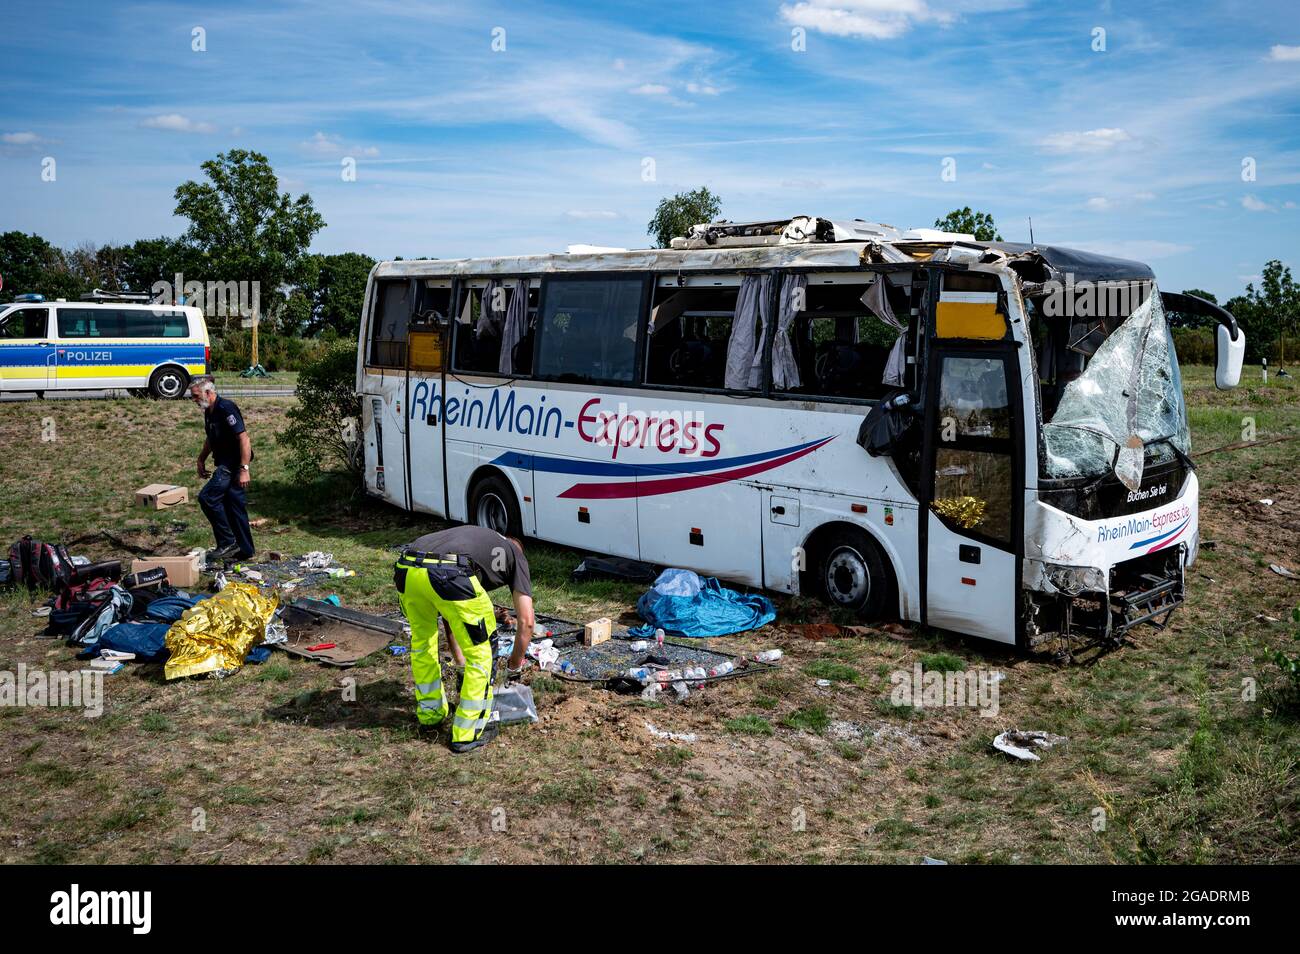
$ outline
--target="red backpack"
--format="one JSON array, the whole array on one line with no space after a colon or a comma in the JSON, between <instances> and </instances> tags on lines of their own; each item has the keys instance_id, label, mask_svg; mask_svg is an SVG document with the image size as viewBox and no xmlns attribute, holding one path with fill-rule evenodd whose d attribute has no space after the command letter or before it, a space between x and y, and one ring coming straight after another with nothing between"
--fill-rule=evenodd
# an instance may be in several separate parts
<instances>
[{"instance_id":1,"label":"red backpack","mask_svg":"<svg viewBox=\"0 0 1300 954\"><path fill-rule=\"evenodd\" d=\"M28 534L10 546L9 555L11 578L14 583L23 584L32 590L39 588L55 589L68 582L74 571L73 564L65 546L48 544L35 540Z\"/></svg>"}]
</instances>

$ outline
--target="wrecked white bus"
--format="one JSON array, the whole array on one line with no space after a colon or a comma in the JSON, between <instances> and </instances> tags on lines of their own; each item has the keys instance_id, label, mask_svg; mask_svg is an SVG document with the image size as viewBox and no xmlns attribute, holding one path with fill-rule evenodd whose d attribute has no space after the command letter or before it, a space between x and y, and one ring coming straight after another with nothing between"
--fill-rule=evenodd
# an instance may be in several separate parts
<instances>
[{"instance_id":1,"label":"wrecked white bus","mask_svg":"<svg viewBox=\"0 0 1300 954\"><path fill-rule=\"evenodd\" d=\"M788 593L812 593L869 617L892 616L1029 649L1053 638L1113 641L1141 622L1163 623L1183 599L1183 573L1198 551L1198 491L1179 372L1163 306L1211 315L1220 322L1217 384L1233 387L1240 372L1245 337L1227 312L1199 299L1159 294L1146 265L1054 247L975 242L967 236L815 218L698 226L667 250L572 249L567 253L507 258L382 262L370 275L356 367L368 492L407 509Z\"/></svg>"}]
</instances>

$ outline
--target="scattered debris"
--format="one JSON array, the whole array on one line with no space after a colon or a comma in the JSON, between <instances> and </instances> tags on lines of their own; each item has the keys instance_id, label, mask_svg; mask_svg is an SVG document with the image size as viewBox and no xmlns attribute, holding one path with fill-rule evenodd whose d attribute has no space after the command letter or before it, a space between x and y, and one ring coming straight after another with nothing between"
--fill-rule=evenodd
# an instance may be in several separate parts
<instances>
[{"instance_id":1,"label":"scattered debris","mask_svg":"<svg viewBox=\"0 0 1300 954\"><path fill-rule=\"evenodd\" d=\"M165 644L170 653L165 666L165 675L168 680L195 675L227 676L241 668L250 649L264 638L267 624L274 614L278 600L274 594L265 596L252 584L231 582L219 593L202 601L171 626L166 635Z\"/></svg>"},{"instance_id":2,"label":"scattered debris","mask_svg":"<svg viewBox=\"0 0 1300 954\"><path fill-rule=\"evenodd\" d=\"M1046 749L1068 741L1065 737L1041 731L1008 730L997 736L993 741L994 748L1017 759L1027 761L1041 761L1040 757L1030 748L1033 747Z\"/></svg>"},{"instance_id":3,"label":"scattered debris","mask_svg":"<svg viewBox=\"0 0 1300 954\"><path fill-rule=\"evenodd\" d=\"M693 733L676 733L669 731L659 729L647 720L644 724L647 731L656 738L667 741L687 743L693 743L698 741L698 736Z\"/></svg>"},{"instance_id":4,"label":"scattered debris","mask_svg":"<svg viewBox=\"0 0 1300 954\"><path fill-rule=\"evenodd\" d=\"M299 599L285 608L282 616L287 638L274 646L288 653L332 666L349 667L371 654L385 649L404 633L401 621L340 607L327 600Z\"/></svg>"},{"instance_id":5,"label":"scattered debris","mask_svg":"<svg viewBox=\"0 0 1300 954\"><path fill-rule=\"evenodd\" d=\"M1270 564L1269 569L1274 573L1288 579L1300 579L1300 576L1288 568L1279 564Z\"/></svg>"},{"instance_id":6,"label":"scattered debris","mask_svg":"<svg viewBox=\"0 0 1300 954\"><path fill-rule=\"evenodd\" d=\"M921 864L924 865L948 865L948 862L943 860L933 858L929 856L923 856Z\"/></svg>"},{"instance_id":7,"label":"scattered debris","mask_svg":"<svg viewBox=\"0 0 1300 954\"><path fill-rule=\"evenodd\" d=\"M1272 506L1274 502L1272 498L1264 498L1257 501L1259 503L1264 506Z\"/></svg>"},{"instance_id":8,"label":"scattered debris","mask_svg":"<svg viewBox=\"0 0 1300 954\"><path fill-rule=\"evenodd\" d=\"M495 690L493 700L494 711L501 725L508 725L521 722L538 722L539 718L532 691L528 686L521 683L515 683Z\"/></svg>"},{"instance_id":9,"label":"scattered debris","mask_svg":"<svg viewBox=\"0 0 1300 954\"><path fill-rule=\"evenodd\" d=\"M647 583L654 581L660 570L651 564L625 558L587 555L571 573L571 580L575 582L610 579Z\"/></svg>"},{"instance_id":10,"label":"scattered debris","mask_svg":"<svg viewBox=\"0 0 1300 954\"><path fill-rule=\"evenodd\" d=\"M817 679L815 685L819 688L827 688L831 687L832 683L829 679Z\"/></svg>"},{"instance_id":11,"label":"scattered debris","mask_svg":"<svg viewBox=\"0 0 1300 954\"><path fill-rule=\"evenodd\" d=\"M1253 619L1258 621L1262 621L1270 623L1277 623L1281 621L1277 618L1263 613L1258 613Z\"/></svg>"}]
</instances>

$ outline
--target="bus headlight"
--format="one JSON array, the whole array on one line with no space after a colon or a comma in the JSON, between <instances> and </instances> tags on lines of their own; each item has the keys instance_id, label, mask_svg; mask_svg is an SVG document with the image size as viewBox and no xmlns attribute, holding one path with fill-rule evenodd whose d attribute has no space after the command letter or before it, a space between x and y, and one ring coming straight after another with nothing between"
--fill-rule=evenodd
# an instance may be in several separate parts
<instances>
[{"instance_id":1,"label":"bus headlight","mask_svg":"<svg viewBox=\"0 0 1300 954\"><path fill-rule=\"evenodd\" d=\"M1075 566L1046 563L1045 574L1049 582L1059 591L1072 597L1086 592L1097 593L1108 593L1107 574L1099 568L1086 566Z\"/></svg>"}]
</instances>

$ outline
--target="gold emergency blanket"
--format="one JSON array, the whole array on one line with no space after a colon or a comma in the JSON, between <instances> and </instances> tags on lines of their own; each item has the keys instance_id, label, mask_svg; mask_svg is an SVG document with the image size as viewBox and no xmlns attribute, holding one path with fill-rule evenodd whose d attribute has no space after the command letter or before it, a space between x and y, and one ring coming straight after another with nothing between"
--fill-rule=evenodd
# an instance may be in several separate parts
<instances>
[{"instance_id":1,"label":"gold emergency blanket","mask_svg":"<svg viewBox=\"0 0 1300 954\"><path fill-rule=\"evenodd\" d=\"M986 501L970 496L932 500L931 507L936 513L954 522L962 528L969 529L976 527L985 519Z\"/></svg>"},{"instance_id":2,"label":"gold emergency blanket","mask_svg":"<svg viewBox=\"0 0 1300 954\"><path fill-rule=\"evenodd\" d=\"M198 603L170 627L164 641L171 654L165 665L165 676L168 680L207 673L228 674L241 668L249 650L261 642L278 603L276 594L263 595L254 584L232 582L215 595Z\"/></svg>"}]
</instances>

